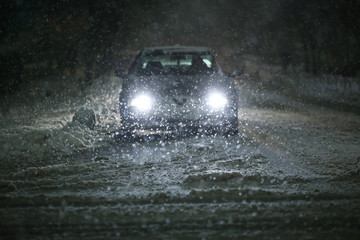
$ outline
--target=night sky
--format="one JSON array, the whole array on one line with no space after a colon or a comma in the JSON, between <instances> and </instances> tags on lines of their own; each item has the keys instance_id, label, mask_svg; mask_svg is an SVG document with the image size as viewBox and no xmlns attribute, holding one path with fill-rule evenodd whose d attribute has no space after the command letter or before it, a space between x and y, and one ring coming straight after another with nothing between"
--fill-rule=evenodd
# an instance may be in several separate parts
<instances>
[{"instance_id":1,"label":"night sky","mask_svg":"<svg viewBox=\"0 0 360 240\"><path fill-rule=\"evenodd\" d=\"M181 45L200 45L214 48L220 56L228 56L243 53L260 56L268 62L280 65L285 69L291 66L301 67L302 71L317 74L321 72L349 76L358 76L360 67L359 56L360 21L358 15L360 8L360 1L294 1L267 1L263 0L249 1L205 1L201 0L191 1L95 1L91 0L69 1L28 1L18 0L0 2L1 82L2 92L14 92L20 82L50 75L58 75L66 71L72 72L82 68L90 78L115 68L125 52L133 52L143 47L180 44Z\"/></svg>"}]
</instances>

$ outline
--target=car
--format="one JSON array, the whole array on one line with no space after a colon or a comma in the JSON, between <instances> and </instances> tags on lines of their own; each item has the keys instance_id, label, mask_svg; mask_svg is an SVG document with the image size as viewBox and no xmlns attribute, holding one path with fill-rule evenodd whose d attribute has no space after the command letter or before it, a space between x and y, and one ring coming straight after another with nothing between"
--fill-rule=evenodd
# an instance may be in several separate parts
<instances>
[{"instance_id":1,"label":"car","mask_svg":"<svg viewBox=\"0 0 360 240\"><path fill-rule=\"evenodd\" d=\"M222 71L215 58L215 53L213 49L206 47L184 46L168 46L164 47L151 47L140 50L131 65L127 73L119 70L114 74L123 79L122 90L119 95L119 102L121 125L118 135L124 138L138 136L185 134L191 133L198 134L214 134L233 135L238 133L238 96L234 80Z\"/></svg>"}]
</instances>

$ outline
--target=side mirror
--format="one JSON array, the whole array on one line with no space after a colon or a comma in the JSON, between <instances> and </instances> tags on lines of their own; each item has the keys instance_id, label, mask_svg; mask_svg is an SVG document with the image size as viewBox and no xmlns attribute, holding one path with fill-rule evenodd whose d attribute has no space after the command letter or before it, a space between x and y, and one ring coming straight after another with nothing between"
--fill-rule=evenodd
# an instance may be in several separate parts
<instances>
[{"instance_id":1,"label":"side mirror","mask_svg":"<svg viewBox=\"0 0 360 240\"><path fill-rule=\"evenodd\" d=\"M241 75L242 73L242 71L240 70L236 70L232 71L232 73L230 75L230 77L237 77Z\"/></svg>"},{"instance_id":2,"label":"side mirror","mask_svg":"<svg viewBox=\"0 0 360 240\"><path fill-rule=\"evenodd\" d=\"M115 76L120 78L124 78L126 75L125 71L124 71L120 69L119 69L115 71Z\"/></svg>"}]
</instances>

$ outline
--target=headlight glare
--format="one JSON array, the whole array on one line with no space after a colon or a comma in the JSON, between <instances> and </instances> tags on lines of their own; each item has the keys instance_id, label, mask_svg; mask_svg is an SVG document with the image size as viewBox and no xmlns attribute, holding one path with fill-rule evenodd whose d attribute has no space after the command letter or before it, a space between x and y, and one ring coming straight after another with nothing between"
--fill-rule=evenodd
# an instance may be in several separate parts
<instances>
[{"instance_id":1,"label":"headlight glare","mask_svg":"<svg viewBox=\"0 0 360 240\"><path fill-rule=\"evenodd\" d=\"M145 94L140 94L142 95L137 96L131 100L130 105L131 107L135 107L137 110L141 111L145 111L150 110L152 105L152 101L151 97Z\"/></svg>"},{"instance_id":2,"label":"headlight glare","mask_svg":"<svg viewBox=\"0 0 360 240\"><path fill-rule=\"evenodd\" d=\"M216 109L220 109L224 107L228 102L227 98L222 94L218 93L211 93L208 98L208 104L211 108Z\"/></svg>"}]
</instances>

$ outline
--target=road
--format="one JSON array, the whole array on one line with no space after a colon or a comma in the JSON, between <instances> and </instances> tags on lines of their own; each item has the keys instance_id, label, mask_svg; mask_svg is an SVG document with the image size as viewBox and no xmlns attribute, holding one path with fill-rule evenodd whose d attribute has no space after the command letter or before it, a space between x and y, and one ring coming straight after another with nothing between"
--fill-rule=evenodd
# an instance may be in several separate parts
<instances>
[{"instance_id":1,"label":"road","mask_svg":"<svg viewBox=\"0 0 360 240\"><path fill-rule=\"evenodd\" d=\"M307 106L302 108L288 109L245 107L240 109L240 135L228 138L217 136L190 136L162 141L118 143L112 140L98 147L85 150L77 154L73 154L58 164L46 164L30 166L16 171L2 171L0 186L0 239L226 239L360 239L360 117L355 114Z\"/></svg>"}]
</instances>

